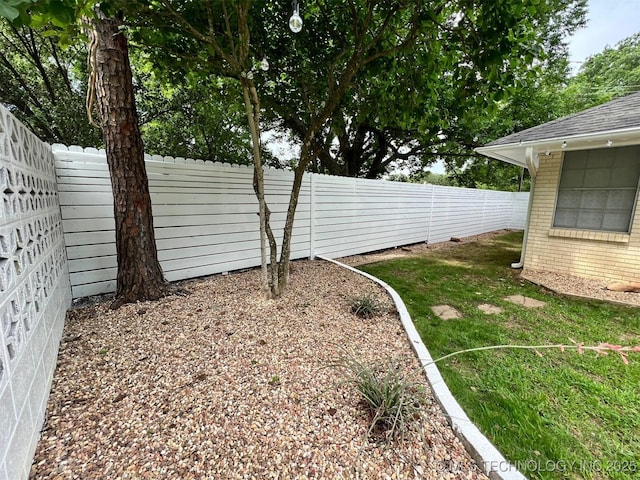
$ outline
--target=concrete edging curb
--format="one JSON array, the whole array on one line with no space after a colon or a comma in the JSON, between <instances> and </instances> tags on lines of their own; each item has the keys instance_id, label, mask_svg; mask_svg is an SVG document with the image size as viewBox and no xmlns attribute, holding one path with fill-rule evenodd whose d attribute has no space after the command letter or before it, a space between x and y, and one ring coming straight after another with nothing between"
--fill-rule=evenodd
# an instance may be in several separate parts
<instances>
[{"instance_id":1,"label":"concrete edging curb","mask_svg":"<svg viewBox=\"0 0 640 480\"><path fill-rule=\"evenodd\" d=\"M490 441L484 436L468 417L449 390L432 358L417 331L403 301L395 290L383 281L367 273L332 259L316 255L316 258L335 264L359 274L375 282L385 288L393 300L408 338L422 365L437 401L443 410L454 432L483 472L493 480L526 480L525 476L518 471L516 467L509 463Z\"/></svg>"}]
</instances>

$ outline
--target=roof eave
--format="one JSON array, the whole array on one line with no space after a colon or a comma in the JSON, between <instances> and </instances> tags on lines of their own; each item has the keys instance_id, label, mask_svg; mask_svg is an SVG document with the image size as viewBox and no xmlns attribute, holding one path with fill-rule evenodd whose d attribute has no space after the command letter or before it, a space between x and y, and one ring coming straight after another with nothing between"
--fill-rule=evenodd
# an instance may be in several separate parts
<instances>
[{"instance_id":1,"label":"roof eave","mask_svg":"<svg viewBox=\"0 0 640 480\"><path fill-rule=\"evenodd\" d=\"M630 128L561 137L491 146L476 147L476 152L502 161L526 167L525 151L527 147L532 147L535 154L564 150L565 151L604 148L608 146L623 146L640 144L640 126Z\"/></svg>"},{"instance_id":2,"label":"roof eave","mask_svg":"<svg viewBox=\"0 0 640 480\"><path fill-rule=\"evenodd\" d=\"M486 147L479 147L475 149L476 152L494 159L524 167L526 166L525 154L526 148L518 144L510 144L503 147L510 147L508 148L499 148L504 146Z\"/></svg>"}]
</instances>

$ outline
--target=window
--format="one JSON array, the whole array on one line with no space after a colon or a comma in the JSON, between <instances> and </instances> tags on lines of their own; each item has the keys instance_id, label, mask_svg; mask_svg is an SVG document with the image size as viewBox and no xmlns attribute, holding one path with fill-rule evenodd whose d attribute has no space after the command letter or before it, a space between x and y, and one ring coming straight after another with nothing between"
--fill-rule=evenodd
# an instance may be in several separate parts
<instances>
[{"instance_id":1,"label":"window","mask_svg":"<svg viewBox=\"0 0 640 480\"><path fill-rule=\"evenodd\" d=\"M618 232L629 232L635 204L640 174L640 146L630 146L592 150L565 152L563 161L553 226L559 228L570 228Z\"/></svg>"}]
</instances>

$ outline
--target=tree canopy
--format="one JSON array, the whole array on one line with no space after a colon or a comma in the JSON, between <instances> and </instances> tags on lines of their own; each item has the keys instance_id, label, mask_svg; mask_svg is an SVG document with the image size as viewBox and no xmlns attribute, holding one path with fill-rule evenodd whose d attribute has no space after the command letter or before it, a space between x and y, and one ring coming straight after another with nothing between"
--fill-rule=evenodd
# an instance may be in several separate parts
<instances>
[{"instance_id":1,"label":"tree canopy","mask_svg":"<svg viewBox=\"0 0 640 480\"><path fill-rule=\"evenodd\" d=\"M567 79L566 37L584 23L584 0L539 2L535 0L513 0L492 5L462 0L425 2L413 12L421 27L410 42L390 55L382 54L362 65L335 109L314 138L314 157L307 168L315 172L376 178L398 167L418 172L438 159L446 159L451 175L458 179L465 166L477 161L471 150L486 141L554 118L566 110L547 100L548 94L555 94ZM219 0L190 2L162 0L139 0L135 2L103 1L104 7L128 11L129 36L135 46L132 64L143 137L148 152L242 163L249 161L247 127L234 85L219 78L229 75L229 63L205 41L211 15L223 50L229 46L221 32L224 8L233 18L237 2ZM290 10L288 3L253 0L249 7L250 39L245 70L252 71L261 101L261 122L265 129L272 128L302 144L310 112L326 101L330 78L353 49L359 21L366 21L367 5L381 18L389 2L365 1L342 2L313 0L300 4L305 27L296 36L286 28ZM55 3L54 23L60 24L88 3L76 0L58 2L15 0L22 8ZM394 17L397 25L412 25L408 6L396 7L405 12ZM78 111L70 117L68 132L82 132L71 122L82 118ZM487 177L479 181L460 181L461 185L472 186L494 181ZM291 167L291 163L268 158L271 164ZM268 59L269 71L259 69L261 59ZM74 100L79 110L81 91ZM498 165L485 170L509 168ZM470 169L464 177L474 179ZM84 139L70 143L89 144Z\"/></svg>"},{"instance_id":2,"label":"tree canopy","mask_svg":"<svg viewBox=\"0 0 640 480\"><path fill-rule=\"evenodd\" d=\"M463 2L428 2L423 6L420 30L412 44L362 65L349 90L316 138L318 155L310 165L311 170L325 173L375 178L398 166L418 169L438 157L449 154L458 155L461 147L471 148L477 146L465 122L470 112L481 117L499 99L510 96L536 83L545 69L559 64L566 65L566 45L562 39L584 23L584 2L550 2L532 7L538 2L504 2L498 5ZM257 49L271 59L273 73L268 76L276 85L261 92L263 103L281 127L291 129L301 139L301 128L305 123L305 107L323 102L327 80L332 70L323 71L322 65L331 66L332 59L340 56L353 41L348 36L349 11L340 17L326 7L329 2L308 2L305 25L310 31L289 41L279 37L253 40L263 46ZM269 36L278 28L267 23ZM299 98L292 97L291 91L298 92Z\"/></svg>"},{"instance_id":3,"label":"tree canopy","mask_svg":"<svg viewBox=\"0 0 640 480\"><path fill-rule=\"evenodd\" d=\"M136 48L132 54L133 72L136 85L136 94L138 109L140 113L141 131L147 153L151 154L168 155L237 164L247 164L251 162L249 135L243 108L238 102L239 90L236 83L220 77L189 74L183 76L181 81L164 76L154 68L150 62L145 60L145 53Z\"/></svg>"},{"instance_id":4,"label":"tree canopy","mask_svg":"<svg viewBox=\"0 0 640 480\"><path fill-rule=\"evenodd\" d=\"M46 34L46 29L22 25L15 25L0 18L0 101L8 107L13 114L43 140L52 143L60 143L93 146L101 143L100 130L88 124L85 113L85 103L87 78L86 65L86 50L83 44L74 44L63 50L58 44L57 38Z\"/></svg>"},{"instance_id":5,"label":"tree canopy","mask_svg":"<svg viewBox=\"0 0 640 480\"><path fill-rule=\"evenodd\" d=\"M446 154L459 155L478 145L463 120L470 112L485 117L486 108L525 89L524 99L546 69L567 65L565 37L584 23L585 1L557 0L546 2L516 0L495 5L478 5L469 1L447 2L432 1L420 6L420 32L411 43L389 55L380 55L358 67L358 74L315 140L317 155L308 167L313 171L344 175L378 177L399 164L417 169ZM299 35L293 35L286 27L290 12L288 4L254 1L250 5L250 43L244 68L252 71L261 99L262 121L289 132L300 142L311 111L325 101L330 79L354 44L354 11L365 15L365 5L379 6L385 2L352 2L311 1L301 4L305 27ZM223 50L230 41L222 34L221 13L225 8L234 17L234 3L218 0L206 2L143 1L125 2L137 29L131 33L135 41L153 47L151 54L157 65L165 65L179 75L207 70L204 74L228 75L231 62L206 43L211 17ZM269 62L269 71L263 72L258 67L263 57ZM396 22L412 25L406 16L397 16Z\"/></svg>"},{"instance_id":6,"label":"tree canopy","mask_svg":"<svg viewBox=\"0 0 640 480\"><path fill-rule=\"evenodd\" d=\"M314 135L314 154L307 169L318 172L375 178L399 168L420 173L438 159L444 159L451 182L463 186L511 189L521 180L517 168L475 156L472 149L491 140L606 101L639 89L640 33L588 59L574 77L570 77L566 49L567 36L584 24L585 2L514 0L487 7L468 1L428 2L414 12L421 29L413 40L390 55L383 54L358 66L358 72L331 114ZM207 33L208 22L196 22L210 14L221 19L224 8L234 17L234 2L220 0L191 2L152 0L107 3L111 7L126 5L129 16L129 35L139 48L132 59L143 136L148 152L248 163L248 134L237 84L222 79L229 74L229 63L197 37ZM312 113L325 102L336 72L345 62L370 5L384 14L383 2L337 2L314 0L302 3L303 31L296 36L286 28L289 5L255 0L249 8L250 37L244 69L251 72L259 93L262 125L302 143ZM14 11L18 26L2 24L0 64L4 81L0 89L1 100L45 140L89 144L97 133L82 120L82 101L85 74L83 46L76 43L66 50L59 49L48 30L28 24L22 12L55 2L54 26L63 24L71 7L77 10L85 3L74 0L54 2L15 0L2 7ZM267 157L269 163L290 168L297 164ZM407 10L394 21L412 26ZM269 71L259 69L262 59L268 60ZM176 20L181 15L188 20L189 29Z\"/></svg>"},{"instance_id":7,"label":"tree canopy","mask_svg":"<svg viewBox=\"0 0 640 480\"><path fill-rule=\"evenodd\" d=\"M569 80L567 87L562 93L563 106L566 114L573 113L640 90L640 32L621 41L614 47L606 47L603 51L588 58L581 66L577 74Z\"/></svg>"},{"instance_id":8,"label":"tree canopy","mask_svg":"<svg viewBox=\"0 0 640 480\"><path fill-rule=\"evenodd\" d=\"M494 109L483 112L474 111L464 119L465 129L476 140L466 147L462 143L448 145L448 151L458 151L459 155L446 158L447 175L459 186L474 187L480 186L508 190L519 184L521 171L518 167L482 157L474 157L470 148L509 134L539 125L547 122L640 90L640 32L623 40L614 47L609 47L587 59L574 77L570 75L566 56L558 58L556 62L546 65L537 81L522 85L506 98L496 103ZM525 175L524 187L529 186Z\"/></svg>"}]
</instances>

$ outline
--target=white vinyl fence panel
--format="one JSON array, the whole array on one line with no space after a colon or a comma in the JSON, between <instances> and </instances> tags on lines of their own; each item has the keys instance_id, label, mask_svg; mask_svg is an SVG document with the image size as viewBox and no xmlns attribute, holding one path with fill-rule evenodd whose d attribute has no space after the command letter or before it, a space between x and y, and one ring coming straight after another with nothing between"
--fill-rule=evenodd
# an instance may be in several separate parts
<instances>
[{"instance_id":1,"label":"white vinyl fence panel","mask_svg":"<svg viewBox=\"0 0 640 480\"><path fill-rule=\"evenodd\" d=\"M526 226L527 216L529 204L529 192L524 193L511 193L512 201L511 216L509 224L509 228L521 230L524 230Z\"/></svg>"},{"instance_id":2,"label":"white vinyl fence panel","mask_svg":"<svg viewBox=\"0 0 640 480\"><path fill-rule=\"evenodd\" d=\"M402 245L427 241L428 234L429 203L424 200L429 197L433 186L319 175L313 175L314 191L313 207L315 214L315 225L314 254L333 258Z\"/></svg>"},{"instance_id":3,"label":"white vinyl fence panel","mask_svg":"<svg viewBox=\"0 0 640 480\"><path fill-rule=\"evenodd\" d=\"M260 264L258 203L252 188L252 168L223 165L208 165L149 160L147 165L158 255L165 276L169 281L174 281L255 266ZM55 150L56 163L73 294L74 298L114 291L117 271L112 193L108 169L104 154ZM268 169L265 173L266 194L271 212L272 227L280 244L285 220L292 178L287 172ZM292 241L292 259L309 256L310 231L309 178L302 185Z\"/></svg>"},{"instance_id":4,"label":"white vinyl fence panel","mask_svg":"<svg viewBox=\"0 0 640 480\"><path fill-rule=\"evenodd\" d=\"M515 205L511 198L518 197L518 195L511 192L492 192L486 191L487 193L484 199L483 222L483 227L491 231L501 229L506 225L510 228L515 228L511 226L512 214ZM505 208L505 205L512 205L512 208ZM527 209L527 203L523 207Z\"/></svg>"},{"instance_id":5,"label":"white vinyl fence panel","mask_svg":"<svg viewBox=\"0 0 640 480\"><path fill-rule=\"evenodd\" d=\"M71 301L71 296L53 158L50 146L42 142L11 115L5 108L0 106L0 231L0 479L11 480L27 479L42 424L63 328L65 313Z\"/></svg>"},{"instance_id":6,"label":"white vinyl fence panel","mask_svg":"<svg viewBox=\"0 0 640 480\"><path fill-rule=\"evenodd\" d=\"M333 258L414 243L447 241L454 236L463 237L504 228L524 228L516 222L526 217L527 193L521 194L307 174L304 178L295 219L291 258L312 257L317 254ZM159 259L166 278L173 281L257 266L260 262L258 205L252 186L252 167L207 163L186 159L154 156L146 159ZM104 152L76 147L54 146L62 212L73 293L74 298L114 291L117 267L111 186ZM265 169L265 185L274 232L280 245L293 177L292 172ZM513 212L515 206L526 209L523 214Z\"/></svg>"}]
</instances>

